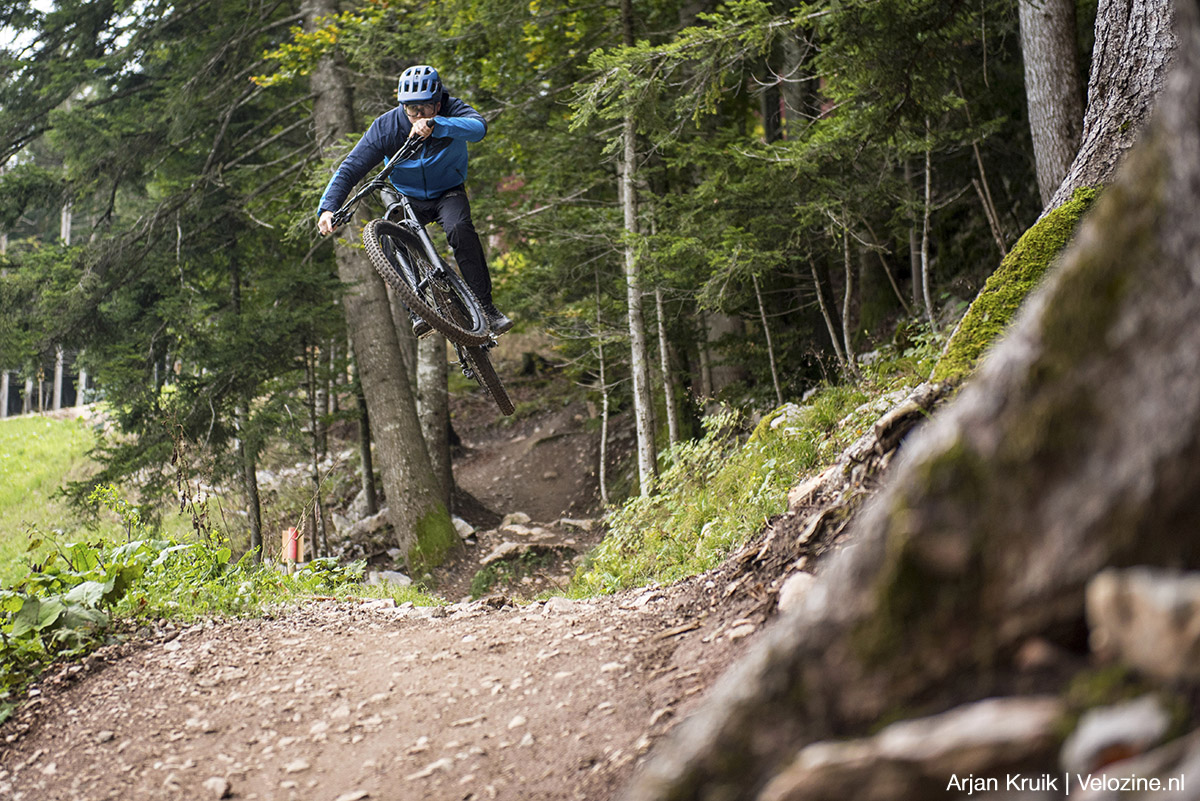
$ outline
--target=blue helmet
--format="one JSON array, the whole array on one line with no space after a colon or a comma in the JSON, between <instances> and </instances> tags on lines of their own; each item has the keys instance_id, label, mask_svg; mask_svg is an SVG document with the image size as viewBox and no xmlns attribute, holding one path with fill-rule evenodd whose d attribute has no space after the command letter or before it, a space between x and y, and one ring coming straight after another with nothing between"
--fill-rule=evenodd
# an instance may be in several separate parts
<instances>
[{"instance_id":1,"label":"blue helmet","mask_svg":"<svg viewBox=\"0 0 1200 801\"><path fill-rule=\"evenodd\" d=\"M433 67L425 65L418 65L406 69L399 78L397 94L399 104L430 102L440 98L443 88L437 72Z\"/></svg>"}]
</instances>

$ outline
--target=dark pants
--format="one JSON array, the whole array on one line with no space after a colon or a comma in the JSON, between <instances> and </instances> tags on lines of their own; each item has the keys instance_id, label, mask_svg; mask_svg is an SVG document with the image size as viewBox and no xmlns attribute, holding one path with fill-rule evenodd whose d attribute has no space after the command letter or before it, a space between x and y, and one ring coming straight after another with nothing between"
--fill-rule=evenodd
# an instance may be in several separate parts
<instances>
[{"instance_id":1,"label":"dark pants","mask_svg":"<svg viewBox=\"0 0 1200 801\"><path fill-rule=\"evenodd\" d=\"M481 243L471 218L469 200L462 186L452 189L436 199L428 200L410 197L412 207L422 225L426 225L435 220L440 224L452 249L464 281L483 305L492 304L492 290L490 277Z\"/></svg>"}]
</instances>

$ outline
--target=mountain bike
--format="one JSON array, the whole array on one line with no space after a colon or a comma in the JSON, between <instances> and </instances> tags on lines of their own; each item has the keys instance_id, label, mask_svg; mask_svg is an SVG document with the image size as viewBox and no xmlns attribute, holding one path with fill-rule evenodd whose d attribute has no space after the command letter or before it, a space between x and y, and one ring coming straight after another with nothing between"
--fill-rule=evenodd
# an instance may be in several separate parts
<instances>
[{"instance_id":1,"label":"mountain bike","mask_svg":"<svg viewBox=\"0 0 1200 801\"><path fill-rule=\"evenodd\" d=\"M392 164L412 157L424 141L413 136L385 164L382 171L370 180L335 213L333 219L335 226L340 227L349 221L358 202L367 195L378 191L386 206L383 216L367 223L362 234L364 246L374 268L396 293L409 311L423 319L436 331L444 335L453 345L464 375L478 382L490 396L503 415L512 415L515 408L496 372L487 352L496 345L496 337L490 332L486 316L480 303L456 271L443 260L429 234L421 224L407 197L394 191L386 177Z\"/></svg>"}]
</instances>

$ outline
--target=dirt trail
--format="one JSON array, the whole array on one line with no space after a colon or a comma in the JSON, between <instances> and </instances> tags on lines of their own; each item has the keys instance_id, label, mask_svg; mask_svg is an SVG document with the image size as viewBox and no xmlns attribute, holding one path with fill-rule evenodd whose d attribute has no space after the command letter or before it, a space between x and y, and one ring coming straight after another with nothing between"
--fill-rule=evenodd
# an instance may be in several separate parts
<instances>
[{"instance_id":1,"label":"dirt trail","mask_svg":"<svg viewBox=\"0 0 1200 801\"><path fill-rule=\"evenodd\" d=\"M770 605L763 595L714 576L582 603L561 599L516 605L505 599L540 585L496 588L504 595L437 608L394 607L390 602L315 602L265 619L222 621L150 632L44 677L28 703L0 731L0 798L16 801L121 801L216 798L333 801L372 799L607 799L616 795L656 740L679 721L760 629ZM512 423L468 406L456 426L464 440L455 475L486 513L526 512L539 521L595 511L595 443L584 433L586 409L576 404ZM490 542L481 532L481 541L437 577L449 600L460 599ZM591 543L581 534L580 553Z\"/></svg>"},{"instance_id":2,"label":"dirt trail","mask_svg":"<svg viewBox=\"0 0 1200 801\"><path fill-rule=\"evenodd\" d=\"M0 746L0 796L19 801L86 801L178 798L299 799L596 799L612 797L656 739L676 723L748 641L754 616L735 626L705 600L711 589L691 581L667 591L649 590L584 603L561 600L495 609L482 602L439 608L388 607L388 602L310 604L272 619L209 623L172 631L99 653L83 665L51 677Z\"/></svg>"}]
</instances>

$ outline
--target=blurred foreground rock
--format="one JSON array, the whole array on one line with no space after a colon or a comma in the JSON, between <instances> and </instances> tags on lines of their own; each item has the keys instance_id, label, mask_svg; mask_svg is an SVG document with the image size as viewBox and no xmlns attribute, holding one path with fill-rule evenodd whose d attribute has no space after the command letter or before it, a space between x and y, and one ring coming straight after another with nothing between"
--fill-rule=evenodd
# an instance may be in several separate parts
<instances>
[{"instance_id":1,"label":"blurred foreground rock","mask_svg":"<svg viewBox=\"0 0 1200 801\"><path fill-rule=\"evenodd\" d=\"M1106 568L1136 565L1186 570L1200 567L1200 294L1200 226L1194 225L1194 209L1200 207L1200 11L1195 0L1180 0L1174 7L1182 25L1178 61L1151 126L1077 233L1075 242L957 398L905 442L884 486L849 522L843 539L854 544L824 559L815 581L724 677L704 704L659 746L624 794L626 800L811 798L857 756L868 755L859 788L891 785L870 777L872 769L887 777L897 764L868 733L899 710L927 716L1035 683L1064 694L1074 678L1070 659L1030 659L1027 644L1081 659L1087 582ZM1172 770L1188 789L1172 795L1148 789L1095 797L1200 798L1200 754L1188 738L1104 767L1108 777L1131 777L1135 760L1145 765L1141 778ZM1195 678L1174 659L1144 655L1138 638L1104 622L1099 644L1142 671L1141 682L1172 674L1185 684ZM1133 625L1153 608L1145 596L1136 609L1116 609L1113 626ZM955 797L949 783L933 794L919 788L895 798ZM831 745L797 761L813 743L850 738L860 746ZM1021 788L1045 800L1066 789L1060 785ZM1196 725L1187 702L1178 703L1188 729ZM1024 666L1046 665L1050 669L1021 670L1015 658L1025 648ZM847 782L845 798L872 798ZM846 481L849 471L821 479ZM1089 788L1071 786L1073 799Z\"/></svg>"}]
</instances>

